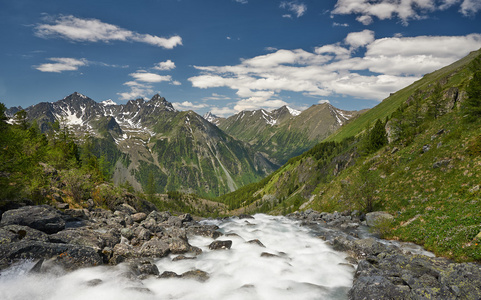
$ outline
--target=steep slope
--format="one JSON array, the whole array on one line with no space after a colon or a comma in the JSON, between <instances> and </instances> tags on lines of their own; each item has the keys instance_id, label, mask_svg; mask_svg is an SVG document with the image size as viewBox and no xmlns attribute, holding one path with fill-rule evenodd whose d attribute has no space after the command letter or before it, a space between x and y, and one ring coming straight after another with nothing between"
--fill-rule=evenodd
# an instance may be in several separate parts
<instances>
[{"instance_id":1,"label":"steep slope","mask_svg":"<svg viewBox=\"0 0 481 300\"><path fill-rule=\"evenodd\" d=\"M480 95L471 96L466 92L468 86L475 85L481 86L481 49L451 65L425 76L419 81L392 95L380 104L342 128L331 137L300 156L292 159L277 171L262 181L242 188L221 198L232 209L242 208L246 212L262 211L277 213L285 213L299 209L313 208L321 211L386 210L395 217L393 222L380 227L381 232L388 237L415 242L438 254L463 261L468 260L481 261L481 214L480 210L481 150L481 118L468 118L472 113L468 108L466 100ZM381 136L375 129L381 123ZM376 144L375 135L383 142Z\"/></svg>"},{"instance_id":2,"label":"steep slope","mask_svg":"<svg viewBox=\"0 0 481 300\"><path fill-rule=\"evenodd\" d=\"M68 128L82 142L91 143L89 148L98 157L103 156L110 163L114 181L119 184L127 181L138 189L158 193L176 190L208 196L215 196L234 190L243 185L259 180L278 167L242 142L234 139L192 111L182 112L176 111L170 103L158 95L147 101L140 99L128 101L125 105L117 105L111 101L97 102L79 93L75 93L53 103L42 103L29 107L26 111L30 120L35 120L44 133L55 127ZM10 115L20 108L9 110Z\"/></svg>"},{"instance_id":3,"label":"steep slope","mask_svg":"<svg viewBox=\"0 0 481 300\"><path fill-rule=\"evenodd\" d=\"M350 112L337 109L328 103L314 105L302 112L294 110L286 106L280 108L269 112L265 110L245 111L232 116L226 119L221 119L217 120L219 127L227 133L239 139L252 145L255 150L264 153L278 163L283 164L290 158L298 155L309 149L335 131L343 124L352 118L358 115L358 112Z\"/></svg>"}]
</instances>

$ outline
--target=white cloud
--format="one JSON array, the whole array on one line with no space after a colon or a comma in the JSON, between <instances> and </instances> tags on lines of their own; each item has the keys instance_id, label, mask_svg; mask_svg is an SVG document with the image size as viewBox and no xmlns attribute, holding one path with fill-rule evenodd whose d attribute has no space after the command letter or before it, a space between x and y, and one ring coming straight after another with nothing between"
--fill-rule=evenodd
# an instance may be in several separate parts
<instances>
[{"instance_id":1,"label":"white cloud","mask_svg":"<svg viewBox=\"0 0 481 300\"><path fill-rule=\"evenodd\" d=\"M216 93L212 93L212 95L208 97L203 97L202 100L207 101L213 100L217 101L224 100L231 100L231 98L225 95L218 94Z\"/></svg>"},{"instance_id":2,"label":"white cloud","mask_svg":"<svg viewBox=\"0 0 481 300\"><path fill-rule=\"evenodd\" d=\"M64 57L62 58L59 57L55 58L49 58L48 60L55 62L53 63L45 63L34 67L41 72L51 72L60 73L64 71L76 71L79 67L87 65L88 61L85 59L66 58Z\"/></svg>"},{"instance_id":3,"label":"white cloud","mask_svg":"<svg viewBox=\"0 0 481 300\"><path fill-rule=\"evenodd\" d=\"M351 46L352 48L356 49L362 46L363 46L367 45L371 43L375 40L374 36L374 32L370 30L364 30L360 32L357 32L349 33L345 39L345 43Z\"/></svg>"},{"instance_id":4,"label":"white cloud","mask_svg":"<svg viewBox=\"0 0 481 300\"><path fill-rule=\"evenodd\" d=\"M91 42L132 41L145 43L163 48L170 49L182 44L182 40L180 36L173 36L169 38L165 38L146 34L142 34L121 28L121 27L103 22L97 19L82 19L69 15L59 17L50 24L38 24L35 28L35 35L43 38L58 37L73 41L82 42Z\"/></svg>"},{"instance_id":5,"label":"white cloud","mask_svg":"<svg viewBox=\"0 0 481 300\"><path fill-rule=\"evenodd\" d=\"M182 85L183 84L179 81L174 80L174 82L173 80L170 84L178 86Z\"/></svg>"},{"instance_id":6,"label":"white cloud","mask_svg":"<svg viewBox=\"0 0 481 300\"><path fill-rule=\"evenodd\" d=\"M223 117L227 117L233 114L237 113L237 111L231 108L227 107L211 107L210 109L211 113L217 116Z\"/></svg>"},{"instance_id":7,"label":"white cloud","mask_svg":"<svg viewBox=\"0 0 481 300\"><path fill-rule=\"evenodd\" d=\"M334 22L333 25L333 27L349 27L349 24L347 23L342 23Z\"/></svg>"},{"instance_id":8,"label":"white cloud","mask_svg":"<svg viewBox=\"0 0 481 300\"><path fill-rule=\"evenodd\" d=\"M242 4L247 4L248 2L248 0L236 0L234 1Z\"/></svg>"},{"instance_id":9,"label":"white cloud","mask_svg":"<svg viewBox=\"0 0 481 300\"><path fill-rule=\"evenodd\" d=\"M298 1L283 1L282 3L281 1L280 7L288 10L294 13L297 17L298 18L305 14L306 10L307 12L307 7L305 4L297 2ZM283 17L290 17L290 15L283 15Z\"/></svg>"},{"instance_id":10,"label":"white cloud","mask_svg":"<svg viewBox=\"0 0 481 300\"><path fill-rule=\"evenodd\" d=\"M191 110L200 109L208 107L208 105L204 104L195 104L189 101L186 101L182 102L174 102L172 103L175 109L178 110Z\"/></svg>"},{"instance_id":11,"label":"white cloud","mask_svg":"<svg viewBox=\"0 0 481 300\"><path fill-rule=\"evenodd\" d=\"M441 36L395 37L375 39L372 31L367 30L360 32L350 33L342 43L321 46L310 52L301 49L289 50L282 49L275 52L241 60L238 65L216 66L194 66L201 74L188 79L194 87L205 89L209 88L226 87L235 90L239 99L232 108L236 111L251 109L280 107L286 103L280 97L281 92L297 92L309 97L322 98L331 95L345 95L361 99L380 100L417 80L423 75L447 65L465 56L471 51L481 48L481 34L473 34L465 36ZM366 51L353 51L355 48L361 48Z\"/></svg>"},{"instance_id":12,"label":"white cloud","mask_svg":"<svg viewBox=\"0 0 481 300\"><path fill-rule=\"evenodd\" d=\"M477 12L481 10L481 1L477 0L464 0L461 5L460 10L461 13L466 16L471 16L477 14Z\"/></svg>"},{"instance_id":13,"label":"white cloud","mask_svg":"<svg viewBox=\"0 0 481 300\"><path fill-rule=\"evenodd\" d=\"M329 103L328 104L331 102L329 100L325 99L321 100L319 100L318 103L319 104Z\"/></svg>"},{"instance_id":14,"label":"white cloud","mask_svg":"<svg viewBox=\"0 0 481 300\"><path fill-rule=\"evenodd\" d=\"M162 76L157 74L144 71L138 71L135 73L128 74L131 76L136 80L138 81L151 83L155 83L164 82L164 81L168 82L172 80L171 76L169 75Z\"/></svg>"},{"instance_id":15,"label":"white cloud","mask_svg":"<svg viewBox=\"0 0 481 300\"><path fill-rule=\"evenodd\" d=\"M169 70L175 69L176 67L174 62L172 62L169 58L169 60L162 62L157 63L153 68L153 69L158 70L164 71Z\"/></svg>"},{"instance_id":16,"label":"white cloud","mask_svg":"<svg viewBox=\"0 0 481 300\"><path fill-rule=\"evenodd\" d=\"M119 94L119 99L122 100L129 100L141 98L145 98L155 93L154 92L153 87L150 85L142 84L134 81L130 81L123 84L130 87L130 91L128 92L117 93L118 96Z\"/></svg>"},{"instance_id":17,"label":"white cloud","mask_svg":"<svg viewBox=\"0 0 481 300\"><path fill-rule=\"evenodd\" d=\"M439 1L433 0L380 0L376 1L366 0L338 0L331 14L349 15L351 14L358 15L357 20L365 25L373 23L373 17L383 20L395 18L399 18L406 26L409 21L426 18L429 13L438 10L444 10L461 2L460 7L460 12L466 16L476 14L481 8L481 2L478 0L453 0L443 0Z\"/></svg>"}]
</instances>

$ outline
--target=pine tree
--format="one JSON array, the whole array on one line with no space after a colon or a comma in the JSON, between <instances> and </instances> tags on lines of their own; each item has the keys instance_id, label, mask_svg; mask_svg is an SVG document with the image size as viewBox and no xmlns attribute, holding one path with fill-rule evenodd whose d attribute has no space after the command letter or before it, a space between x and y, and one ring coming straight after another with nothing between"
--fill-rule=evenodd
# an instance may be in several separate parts
<instances>
[{"instance_id":1,"label":"pine tree","mask_svg":"<svg viewBox=\"0 0 481 300\"><path fill-rule=\"evenodd\" d=\"M464 108L468 116L468 121L474 121L480 117L481 117L481 71L477 71L479 72L474 73L473 77L468 85L466 89L467 95L467 99L465 100L465 104Z\"/></svg>"}]
</instances>

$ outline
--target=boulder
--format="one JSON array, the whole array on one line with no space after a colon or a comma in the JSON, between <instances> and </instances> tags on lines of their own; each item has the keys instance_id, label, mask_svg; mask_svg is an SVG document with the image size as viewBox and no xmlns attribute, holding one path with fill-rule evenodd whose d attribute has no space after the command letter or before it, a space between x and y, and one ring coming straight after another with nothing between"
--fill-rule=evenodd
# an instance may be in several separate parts
<instances>
[{"instance_id":1,"label":"boulder","mask_svg":"<svg viewBox=\"0 0 481 300\"><path fill-rule=\"evenodd\" d=\"M154 238L149 241L145 242L141 247L139 251L139 254L143 257L164 257L168 255L170 251L169 244L166 242L162 240L156 239L158 238Z\"/></svg>"},{"instance_id":2,"label":"boulder","mask_svg":"<svg viewBox=\"0 0 481 300\"><path fill-rule=\"evenodd\" d=\"M203 282L207 281L209 279L209 275L207 272L200 270L194 269L196 270L193 270L185 272L181 275L179 277L186 279L193 279L198 281Z\"/></svg>"},{"instance_id":3,"label":"boulder","mask_svg":"<svg viewBox=\"0 0 481 300\"><path fill-rule=\"evenodd\" d=\"M223 240L225 241L215 240L217 241L213 241L209 246L209 249L212 250L218 250L222 249L226 250L231 248L232 244L232 241L230 240Z\"/></svg>"},{"instance_id":4,"label":"boulder","mask_svg":"<svg viewBox=\"0 0 481 300\"><path fill-rule=\"evenodd\" d=\"M395 219L394 218L392 215L386 212L380 211L376 211L378 212L371 212L366 214L365 219L366 217L366 222L369 227L372 227L380 224L384 221L387 221Z\"/></svg>"},{"instance_id":5,"label":"boulder","mask_svg":"<svg viewBox=\"0 0 481 300\"><path fill-rule=\"evenodd\" d=\"M4 213L0 222L1 225L22 225L42 231L48 234L56 233L64 229L66 224L63 215L57 210L47 205L41 205L37 206L28 206L16 209L10 210Z\"/></svg>"},{"instance_id":6,"label":"boulder","mask_svg":"<svg viewBox=\"0 0 481 300\"><path fill-rule=\"evenodd\" d=\"M0 266L6 266L10 265L12 261L28 259L51 259L51 262L59 265L68 270L73 270L82 267L88 267L100 265L103 263L102 259L98 253L93 248L82 246L67 244L59 244L34 241L21 241L14 243L0 245Z\"/></svg>"},{"instance_id":7,"label":"boulder","mask_svg":"<svg viewBox=\"0 0 481 300\"><path fill-rule=\"evenodd\" d=\"M222 233L218 231L219 227L215 225L195 225L187 228L187 234L191 235L195 235L209 237L215 239L222 235Z\"/></svg>"},{"instance_id":8,"label":"boulder","mask_svg":"<svg viewBox=\"0 0 481 300\"><path fill-rule=\"evenodd\" d=\"M9 236L14 238L9 241L5 240L4 242L14 242L22 240L27 241L27 240L34 241L48 242L48 235L43 232L26 226L16 225L8 225L0 228L0 245L2 242L2 236Z\"/></svg>"}]
</instances>

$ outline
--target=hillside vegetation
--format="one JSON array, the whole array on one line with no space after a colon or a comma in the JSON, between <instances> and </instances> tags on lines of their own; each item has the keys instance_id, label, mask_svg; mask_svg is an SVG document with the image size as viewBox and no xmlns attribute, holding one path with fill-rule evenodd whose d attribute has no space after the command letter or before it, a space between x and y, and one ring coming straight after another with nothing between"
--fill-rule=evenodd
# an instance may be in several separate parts
<instances>
[{"instance_id":1,"label":"hillside vegetation","mask_svg":"<svg viewBox=\"0 0 481 300\"><path fill-rule=\"evenodd\" d=\"M392 95L375 107L342 128L323 142L301 155L288 161L283 167L257 184L249 185L217 199L228 205L232 211L252 212L287 213L300 209L312 208L321 211L358 211L365 213L374 210L386 210L394 216L394 222L380 225L379 231L385 237L415 242L440 255L462 261L481 261L481 190L481 49L449 66L427 75L422 79Z\"/></svg>"}]
</instances>

